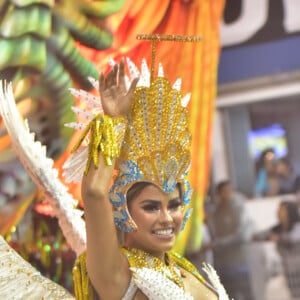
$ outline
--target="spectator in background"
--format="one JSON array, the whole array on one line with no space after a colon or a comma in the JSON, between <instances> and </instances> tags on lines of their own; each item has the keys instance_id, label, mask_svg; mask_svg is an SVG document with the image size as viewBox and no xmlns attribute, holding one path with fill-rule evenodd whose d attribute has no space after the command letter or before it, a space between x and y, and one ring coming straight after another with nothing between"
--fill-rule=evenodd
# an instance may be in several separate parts
<instances>
[{"instance_id":1,"label":"spectator in background","mask_svg":"<svg viewBox=\"0 0 300 300\"><path fill-rule=\"evenodd\" d=\"M232 186L230 181L226 180L218 184L216 188L216 202L215 209L212 214L208 217L208 223L211 229L213 240L210 246L214 251L214 264L220 275L222 281L230 297L236 300L248 300L253 299L250 280L250 270L247 257L247 243L251 241L254 229L251 221L246 212L245 205L246 198L241 194L235 191Z\"/></svg>"},{"instance_id":2,"label":"spectator in background","mask_svg":"<svg viewBox=\"0 0 300 300\"><path fill-rule=\"evenodd\" d=\"M275 196L279 194L279 183L278 176L274 173L272 173L268 175L267 182L267 188L268 186L266 193L265 192L264 196L269 197Z\"/></svg>"},{"instance_id":3,"label":"spectator in background","mask_svg":"<svg viewBox=\"0 0 300 300\"><path fill-rule=\"evenodd\" d=\"M286 158L282 158L278 160L276 167L276 173L278 178L278 182L279 188L278 194L284 194L293 193L294 191L295 180L296 178L293 172L292 167L288 159Z\"/></svg>"},{"instance_id":4,"label":"spectator in background","mask_svg":"<svg viewBox=\"0 0 300 300\"><path fill-rule=\"evenodd\" d=\"M278 224L266 231L255 235L255 240L270 240L275 242L282 259L283 268L286 280L293 298L299 299L300 295L300 222L299 211L296 202L290 201L282 201L279 206L277 213L278 220Z\"/></svg>"},{"instance_id":5,"label":"spectator in background","mask_svg":"<svg viewBox=\"0 0 300 300\"><path fill-rule=\"evenodd\" d=\"M278 192L278 187L276 171L276 163L274 150L271 148L267 148L262 152L257 164L256 187L255 185L256 196L260 197L276 195Z\"/></svg>"},{"instance_id":6,"label":"spectator in background","mask_svg":"<svg viewBox=\"0 0 300 300\"><path fill-rule=\"evenodd\" d=\"M300 243L300 220L298 207L296 202L290 201L282 201L279 206L277 213L278 223L273 227L268 230L255 235L254 238L257 240L270 240L276 242L280 246L288 246L294 243Z\"/></svg>"},{"instance_id":7,"label":"spectator in background","mask_svg":"<svg viewBox=\"0 0 300 300\"><path fill-rule=\"evenodd\" d=\"M278 210L278 214L279 224L273 228L271 238L273 240L277 243L279 252L282 258L283 268L284 272L292 297L299 299L300 295L300 228L300 224L299 211L297 205L297 203L289 201L283 201L280 205Z\"/></svg>"},{"instance_id":8,"label":"spectator in background","mask_svg":"<svg viewBox=\"0 0 300 300\"><path fill-rule=\"evenodd\" d=\"M299 214L300 212L300 176L298 175L295 180L294 185L295 200L298 207Z\"/></svg>"},{"instance_id":9,"label":"spectator in background","mask_svg":"<svg viewBox=\"0 0 300 300\"><path fill-rule=\"evenodd\" d=\"M277 226L274 227L272 231L272 239L283 245L288 245L294 243L300 242L300 223L299 212L297 208L297 203L290 201L281 201L278 211L278 218L279 222Z\"/></svg>"}]
</instances>

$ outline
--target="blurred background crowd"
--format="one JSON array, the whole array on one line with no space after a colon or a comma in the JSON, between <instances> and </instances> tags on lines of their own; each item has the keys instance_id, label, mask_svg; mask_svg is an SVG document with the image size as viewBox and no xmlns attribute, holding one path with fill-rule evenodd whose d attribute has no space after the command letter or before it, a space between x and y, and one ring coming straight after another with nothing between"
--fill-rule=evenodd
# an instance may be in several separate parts
<instances>
[{"instance_id":1,"label":"blurred background crowd","mask_svg":"<svg viewBox=\"0 0 300 300\"><path fill-rule=\"evenodd\" d=\"M214 190L213 197L207 197L205 204L205 222L202 227L203 241L200 251L189 255L190 259L201 269L201 265L205 260L215 266L229 294L235 299L299 299L300 295L300 220L299 216L300 206L296 194L292 192L275 197L250 199L235 189L228 179L217 184Z\"/></svg>"}]
</instances>

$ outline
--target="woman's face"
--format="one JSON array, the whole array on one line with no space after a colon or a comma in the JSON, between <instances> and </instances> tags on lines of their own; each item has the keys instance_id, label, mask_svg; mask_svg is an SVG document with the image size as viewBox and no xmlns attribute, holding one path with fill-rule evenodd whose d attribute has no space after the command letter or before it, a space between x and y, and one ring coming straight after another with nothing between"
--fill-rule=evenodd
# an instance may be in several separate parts
<instances>
[{"instance_id":1,"label":"woman's face","mask_svg":"<svg viewBox=\"0 0 300 300\"><path fill-rule=\"evenodd\" d=\"M131 200L129 207L129 211L138 228L133 232L127 234L126 241L126 245L130 247L138 248L154 255L158 255L163 252L169 250L173 247L176 237L180 230L183 219L183 209L182 202L178 188L177 188L171 193L165 193L158 187L152 184L145 187L135 198Z\"/></svg>"}]
</instances>

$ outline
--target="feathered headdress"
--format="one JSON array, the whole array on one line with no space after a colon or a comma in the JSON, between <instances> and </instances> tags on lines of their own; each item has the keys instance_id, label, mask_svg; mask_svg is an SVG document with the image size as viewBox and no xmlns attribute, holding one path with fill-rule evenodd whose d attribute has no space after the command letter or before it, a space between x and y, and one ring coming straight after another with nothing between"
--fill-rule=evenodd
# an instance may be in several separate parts
<instances>
[{"instance_id":1,"label":"feathered headdress","mask_svg":"<svg viewBox=\"0 0 300 300\"><path fill-rule=\"evenodd\" d=\"M168 79L164 77L163 67L159 63L158 76L154 78L153 71L155 54L153 55L151 73L145 60L142 60L141 73L131 59L126 59L130 75L126 80L128 88L132 80L136 77L140 78L134 93L131 109L127 117L127 126L124 137L121 148L119 160L116 165L119 172L110 191L110 200L113 205L115 223L121 230L126 231L134 230L136 226L128 211L126 197L128 189L138 182L150 182L158 186L167 193L172 192L176 187L176 183L181 183L183 195L183 204L186 205L190 202L191 192L190 186L187 180L187 175L190 165L191 157L190 153L191 139L187 117L187 105L190 98L190 94L182 96L180 92L181 86L181 79L177 79L172 87ZM84 168L88 153L87 147L83 146L65 163L65 172L67 180L79 180ZM94 96L84 91L71 89L72 93L86 102L88 107L94 107L94 113L76 109L76 112L91 121L99 112L103 112L99 96ZM86 125L73 123L68 126L85 130ZM115 130L121 132L125 129L125 124L115 124ZM168 40L171 36L158 36L160 41L164 38ZM189 38L187 41L195 41L199 37ZM99 84L93 79L94 87L98 88ZM187 210L185 216L185 221L191 211Z\"/></svg>"}]
</instances>

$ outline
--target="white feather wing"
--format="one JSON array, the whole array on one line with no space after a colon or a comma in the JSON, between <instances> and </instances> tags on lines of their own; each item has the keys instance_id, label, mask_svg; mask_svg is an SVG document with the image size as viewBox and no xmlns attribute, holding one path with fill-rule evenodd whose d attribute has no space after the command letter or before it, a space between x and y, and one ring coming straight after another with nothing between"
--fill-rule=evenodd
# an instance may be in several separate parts
<instances>
[{"instance_id":1,"label":"white feather wing","mask_svg":"<svg viewBox=\"0 0 300 300\"><path fill-rule=\"evenodd\" d=\"M58 219L64 235L72 248L78 255L85 250L86 244L85 222L82 218L82 211L75 208L77 202L58 178L58 174L57 170L53 168L53 160L46 157L46 148L39 142L34 140L35 136L30 131L27 122L23 122L15 102L12 85L11 83L7 84L4 82L0 81L0 113L7 130L10 136L13 147L22 163L34 182L39 186L50 202L55 214Z\"/></svg>"}]
</instances>

